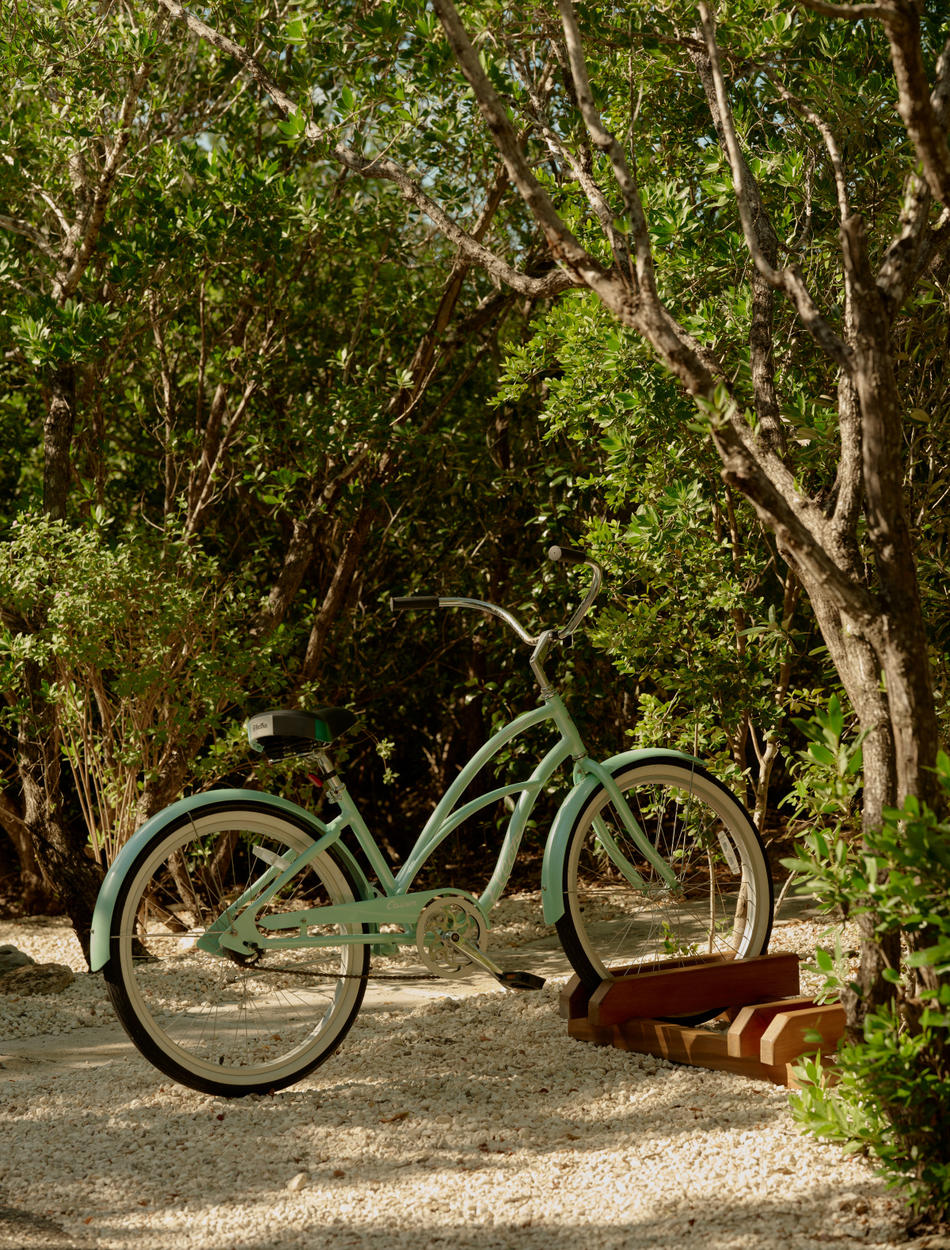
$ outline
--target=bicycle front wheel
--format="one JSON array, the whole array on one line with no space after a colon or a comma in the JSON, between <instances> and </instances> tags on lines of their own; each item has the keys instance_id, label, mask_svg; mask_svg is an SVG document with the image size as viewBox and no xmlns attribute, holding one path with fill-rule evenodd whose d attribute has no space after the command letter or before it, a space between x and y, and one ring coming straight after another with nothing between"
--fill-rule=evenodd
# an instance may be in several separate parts
<instances>
[{"instance_id":1,"label":"bicycle front wheel","mask_svg":"<svg viewBox=\"0 0 950 1250\"><path fill-rule=\"evenodd\" d=\"M766 853L753 824L734 796L701 766L658 754L618 768L613 775L636 827L617 811L605 788L599 785L577 817L567 843L562 868L564 912L556 927L566 955L584 985L592 990L613 974L656 970L660 963L684 956L752 957L766 951L772 923L773 893ZM689 1017L694 1022L717 1013Z\"/></svg>"},{"instance_id":2,"label":"bicycle front wheel","mask_svg":"<svg viewBox=\"0 0 950 1250\"><path fill-rule=\"evenodd\" d=\"M167 825L146 845L123 882L115 906L106 976L110 997L123 1026L141 1053L163 1073L192 1088L229 1097L284 1088L315 1068L335 1050L351 1026L364 996L369 958L368 946L344 942L266 950L252 957L204 952L196 944L222 912L270 869L284 866L313 843L308 832L268 808L224 803ZM260 914L312 909L357 900L360 895L345 866L327 851L297 873ZM363 924L309 924L306 934L340 936L365 932Z\"/></svg>"}]
</instances>

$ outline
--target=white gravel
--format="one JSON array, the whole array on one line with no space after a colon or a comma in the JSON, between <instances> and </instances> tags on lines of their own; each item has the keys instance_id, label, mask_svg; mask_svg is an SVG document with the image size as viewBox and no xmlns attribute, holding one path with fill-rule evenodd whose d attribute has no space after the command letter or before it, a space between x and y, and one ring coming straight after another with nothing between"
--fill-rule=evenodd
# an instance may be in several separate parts
<instances>
[{"instance_id":1,"label":"white gravel","mask_svg":"<svg viewBox=\"0 0 950 1250\"><path fill-rule=\"evenodd\" d=\"M557 982L530 996L454 983L377 989L343 1046L315 1075L278 1095L231 1101L201 1095L170 1083L138 1056L115 1025L101 978L84 974L78 944L61 921L0 922L0 943L10 941L39 961L68 963L78 977L61 995L0 1001L0 1247L54 1247L58 1250L394 1250L448 1246L486 1250L673 1250L681 1246L718 1248L893 1247L903 1242L901 1208L863 1162L801 1134L787 1112L787 1093L771 1085L572 1041L557 1010ZM524 945L524 966L552 965L551 944L536 923L537 901L523 896L505 903L498 946ZM817 927L803 922L779 923L771 948L812 954Z\"/></svg>"}]
</instances>

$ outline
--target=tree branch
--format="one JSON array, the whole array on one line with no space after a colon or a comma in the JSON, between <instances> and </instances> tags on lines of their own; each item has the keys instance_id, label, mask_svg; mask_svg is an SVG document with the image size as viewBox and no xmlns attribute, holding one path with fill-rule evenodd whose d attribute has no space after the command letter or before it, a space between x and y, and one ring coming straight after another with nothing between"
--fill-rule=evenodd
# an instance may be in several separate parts
<instances>
[{"instance_id":1,"label":"tree branch","mask_svg":"<svg viewBox=\"0 0 950 1250\"><path fill-rule=\"evenodd\" d=\"M615 227L616 213L611 209L604 192L590 171L589 150L584 146L579 155L573 151L555 130L543 121L541 102L529 84L527 88L534 113L532 121L544 140L552 157L563 161L583 192L599 221L610 246L616 263L626 272L630 273L630 257L625 238Z\"/></svg>"},{"instance_id":2,"label":"tree branch","mask_svg":"<svg viewBox=\"0 0 950 1250\"><path fill-rule=\"evenodd\" d=\"M753 266L751 283L752 289L752 316L749 333L751 370L756 414L763 441L771 451L785 452L787 442L776 389L773 341L775 287L764 278L758 267ZM758 185L751 172L740 149L737 155L744 168L743 179L752 200L751 216L758 246L767 263L773 268L777 263L779 243L759 193ZM726 150L727 136L712 70L712 64L707 48L698 42L688 53L697 71L721 146Z\"/></svg>"},{"instance_id":3,"label":"tree branch","mask_svg":"<svg viewBox=\"0 0 950 1250\"><path fill-rule=\"evenodd\" d=\"M831 3L827 0L798 0L801 7L809 9L822 15L854 21L878 18L884 17L894 11L891 5L882 3L861 3L850 5Z\"/></svg>"},{"instance_id":4,"label":"tree branch","mask_svg":"<svg viewBox=\"0 0 950 1250\"><path fill-rule=\"evenodd\" d=\"M816 506L800 497L794 486L780 480L788 472L768 473L750 443L750 432L731 420L713 425L712 435L723 464L723 479L738 489L750 503L767 528L775 534L777 545L783 557L808 585L810 598L818 587L835 606L863 629L870 638L879 638L881 618L880 608L875 599L865 588L846 574L829 554L831 546L827 520Z\"/></svg>"},{"instance_id":5,"label":"tree branch","mask_svg":"<svg viewBox=\"0 0 950 1250\"><path fill-rule=\"evenodd\" d=\"M894 311L900 308L919 276L950 241L950 209L945 210L936 224L931 228L929 224L933 201L928 184L915 174L911 176L900 218L900 232L891 242L882 260L877 277L877 283Z\"/></svg>"},{"instance_id":6,"label":"tree branch","mask_svg":"<svg viewBox=\"0 0 950 1250\"><path fill-rule=\"evenodd\" d=\"M307 119L303 132L308 141L328 148L333 157L346 168L364 177L386 180L397 186L405 199L420 209L446 238L453 243L468 260L521 294L534 298L549 298L582 282L565 272L553 271L542 278L534 278L515 268L460 227L422 188L400 165L384 156L367 158L341 143L334 143L331 133ZM235 42L183 8L177 0L157 0L169 13L185 24L190 31L237 61L245 72L271 99L282 115L288 118L303 114L297 103L280 88L256 58Z\"/></svg>"},{"instance_id":7,"label":"tree branch","mask_svg":"<svg viewBox=\"0 0 950 1250\"><path fill-rule=\"evenodd\" d=\"M830 525L840 542L853 544L863 500L863 459L861 429L861 414L857 395L853 382L847 378L840 378L838 389L838 415L840 454L833 493L835 503Z\"/></svg>"},{"instance_id":8,"label":"tree branch","mask_svg":"<svg viewBox=\"0 0 950 1250\"><path fill-rule=\"evenodd\" d=\"M25 221L0 214L0 229L19 235L25 238L41 253L51 259L58 259L58 254L51 244L46 234Z\"/></svg>"},{"instance_id":9,"label":"tree branch","mask_svg":"<svg viewBox=\"0 0 950 1250\"><path fill-rule=\"evenodd\" d=\"M518 136L508 117L503 103L493 88L451 0L433 0L433 5L462 73L472 88L482 116L495 140L496 146L512 181L545 237L551 254L574 277L575 281L596 291L606 276L605 270L584 248L558 214L547 193L535 177L525 156Z\"/></svg>"},{"instance_id":10,"label":"tree branch","mask_svg":"<svg viewBox=\"0 0 950 1250\"><path fill-rule=\"evenodd\" d=\"M898 92L898 110L923 168L924 176L935 199L950 209L950 151L948 147L946 126L940 117L945 110L948 41L942 58L940 92L936 101L932 99L921 47L919 10L913 0L897 0L882 18L890 42L891 56Z\"/></svg>"},{"instance_id":11,"label":"tree branch","mask_svg":"<svg viewBox=\"0 0 950 1250\"><path fill-rule=\"evenodd\" d=\"M53 287L54 300L61 303L74 293L93 255L106 214L122 156L131 138L132 126L140 95L151 70L151 61L145 59L134 73L119 113L117 134L86 208L71 230L61 261L61 270Z\"/></svg>"},{"instance_id":12,"label":"tree branch","mask_svg":"<svg viewBox=\"0 0 950 1250\"><path fill-rule=\"evenodd\" d=\"M621 194L625 214L631 222L637 265L637 279L641 296L656 304L658 300L654 264L647 221L635 177L615 136L604 127L602 119L593 99L582 43L574 9L571 0L559 0L559 7L578 108L594 146L609 157L614 176Z\"/></svg>"},{"instance_id":13,"label":"tree branch","mask_svg":"<svg viewBox=\"0 0 950 1250\"><path fill-rule=\"evenodd\" d=\"M846 175L840 148L831 127L806 103L787 89L772 67L765 66L763 72L784 100L819 132L829 157L836 189L839 211L842 221L850 212Z\"/></svg>"},{"instance_id":14,"label":"tree branch","mask_svg":"<svg viewBox=\"0 0 950 1250\"><path fill-rule=\"evenodd\" d=\"M706 43L719 117L732 176L740 219L747 248L758 270L769 284L786 292L794 304L803 323L815 340L836 363L848 373L852 367L852 355L849 347L831 328L809 291L798 266L787 266L781 269L770 263L762 248L757 231L755 207L757 196L753 178L741 151L726 93L719 56L714 20L706 3L701 0L698 7Z\"/></svg>"},{"instance_id":15,"label":"tree branch","mask_svg":"<svg viewBox=\"0 0 950 1250\"><path fill-rule=\"evenodd\" d=\"M922 166L925 179L935 199L950 209L950 152L948 148L947 121L948 99L950 95L950 39L946 44L938 62L936 85L931 94L923 57L920 34L920 9L915 0L892 0L888 3L845 5L828 3L823 0L798 0L804 7L823 15L852 21L874 19L881 21L888 36L898 96L897 107Z\"/></svg>"}]
</instances>

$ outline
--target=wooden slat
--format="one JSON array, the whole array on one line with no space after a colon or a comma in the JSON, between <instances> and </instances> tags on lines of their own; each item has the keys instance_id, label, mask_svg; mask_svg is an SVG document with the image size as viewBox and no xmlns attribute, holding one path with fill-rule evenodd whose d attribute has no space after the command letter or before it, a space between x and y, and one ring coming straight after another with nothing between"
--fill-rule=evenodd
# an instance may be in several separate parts
<instances>
[{"instance_id":1,"label":"wooden slat","mask_svg":"<svg viewBox=\"0 0 950 1250\"><path fill-rule=\"evenodd\" d=\"M562 989L559 996L559 1013L561 1017L569 1020L581 1016L587 1016L590 998L595 991L586 989L575 973ZM701 955L703 956L683 956L648 965L649 972L669 972L680 968L722 963L727 962L720 956ZM611 968L610 973L612 979L628 975L642 975L645 966L633 964Z\"/></svg>"},{"instance_id":2,"label":"wooden slat","mask_svg":"<svg viewBox=\"0 0 950 1250\"><path fill-rule=\"evenodd\" d=\"M561 1017L570 1021L576 1018L586 1018L591 992L587 990L581 982L579 977L575 974L560 991L559 998L559 1012Z\"/></svg>"},{"instance_id":3,"label":"wooden slat","mask_svg":"<svg viewBox=\"0 0 950 1250\"><path fill-rule=\"evenodd\" d=\"M844 1031L845 1023L845 1013L842 1005L835 1003L795 1011L779 1012L770 1022L761 1039L759 1055L762 1062L770 1065L790 1063L803 1055L821 1050L824 1054L835 1049ZM806 1039L806 1033L817 1032L823 1036L820 1045Z\"/></svg>"},{"instance_id":4,"label":"wooden slat","mask_svg":"<svg viewBox=\"0 0 950 1250\"><path fill-rule=\"evenodd\" d=\"M785 1064L777 1065L766 1064L755 1058L731 1056L728 1052L726 1034L700 1029L691 1029L654 1020L633 1019L613 1027L616 1038L613 1044L619 1048L654 1055L672 1062L736 1073L782 1085L787 1081L787 1069Z\"/></svg>"},{"instance_id":5,"label":"wooden slat","mask_svg":"<svg viewBox=\"0 0 950 1250\"><path fill-rule=\"evenodd\" d=\"M620 1024L633 1019L687 1015L799 994L798 956L793 954L775 954L744 960L722 961L622 977L603 982L590 998L588 1016L594 1025Z\"/></svg>"},{"instance_id":6,"label":"wooden slat","mask_svg":"<svg viewBox=\"0 0 950 1250\"><path fill-rule=\"evenodd\" d=\"M753 1057L758 1059L760 1055L760 1045L763 1034L775 1016L782 1012L815 1006L813 998L801 997L799 998L784 998L773 1001L744 1006L737 1013L729 1028L727 1038L727 1046L729 1053L735 1057Z\"/></svg>"},{"instance_id":7,"label":"wooden slat","mask_svg":"<svg viewBox=\"0 0 950 1250\"><path fill-rule=\"evenodd\" d=\"M589 1042L596 1045L608 1045L612 1046L616 1044L616 1032L617 1026L595 1026L585 1017L575 1017L568 1022L568 1035L573 1039Z\"/></svg>"},{"instance_id":8,"label":"wooden slat","mask_svg":"<svg viewBox=\"0 0 950 1250\"><path fill-rule=\"evenodd\" d=\"M736 962L707 957L671 961L650 972L616 974L590 995L575 976L561 993L561 1013L568 1017L568 1034L577 1040L650 1054L673 1062L737 1073L795 1087L792 1064L806 1054L819 1050L827 1064L844 1029L844 1012L840 1004L816 1005L812 999L798 995L798 956L779 954ZM732 1020L727 1030L692 1028L654 1017L707 1012L718 1006ZM822 1035L821 1046L805 1037L814 1031Z\"/></svg>"}]
</instances>

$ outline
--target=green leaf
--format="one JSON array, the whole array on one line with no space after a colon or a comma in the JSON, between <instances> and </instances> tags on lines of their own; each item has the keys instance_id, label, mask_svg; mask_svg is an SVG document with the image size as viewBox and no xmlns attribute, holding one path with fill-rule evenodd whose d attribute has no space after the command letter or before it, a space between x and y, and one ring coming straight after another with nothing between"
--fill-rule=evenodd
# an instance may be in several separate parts
<instances>
[{"instance_id":1,"label":"green leaf","mask_svg":"<svg viewBox=\"0 0 950 1250\"><path fill-rule=\"evenodd\" d=\"M298 17L290 20L285 29L285 42L292 45L302 45L306 43L307 37L307 24L304 19Z\"/></svg>"},{"instance_id":2,"label":"green leaf","mask_svg":"<svg viewBox=\"0 0 950 1250\"><path fill-rule=\"evenodd\" d=\"M823 948L817 947L815 953L815 961L819 970L824 973L829 974L834 971L834 960L829 952Z\"/></svg>"}]
</instances>

